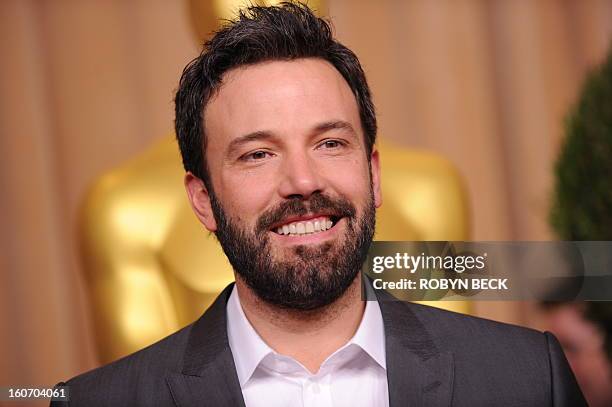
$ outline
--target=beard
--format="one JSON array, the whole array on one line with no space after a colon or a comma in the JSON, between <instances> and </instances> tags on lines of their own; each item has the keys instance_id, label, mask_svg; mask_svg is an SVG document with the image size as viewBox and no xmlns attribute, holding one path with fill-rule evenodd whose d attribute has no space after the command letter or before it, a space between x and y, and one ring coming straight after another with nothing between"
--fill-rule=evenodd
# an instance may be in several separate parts
<instances>
[{"instance_id":1,"label":"beard","mask_svg":"<svg viewBox=\"0 0 612 407\"><path fill-rule=\"evenodd\" d=\"M319 309L336 301L348 288L356 278L365 260L374 235L375 223L375 209L372 189L370 186L370 197L358 219L356 208L344 198L332 198L320 193L313 194L308 200L296 198L285 201L261 215L252 231L246 230L229 218L211 189L210 193L211 205L217 225L216 236L235 271L260 299L272 305L285 309L307 311ZM332 215L332 219L344 219L346 228L343 238L330 242L325 242L316 246L300 245L287 249L289 253L283 258L275 258L270 242L270 228L288 217L321 212Z\"/></svg>"}]
</instances>

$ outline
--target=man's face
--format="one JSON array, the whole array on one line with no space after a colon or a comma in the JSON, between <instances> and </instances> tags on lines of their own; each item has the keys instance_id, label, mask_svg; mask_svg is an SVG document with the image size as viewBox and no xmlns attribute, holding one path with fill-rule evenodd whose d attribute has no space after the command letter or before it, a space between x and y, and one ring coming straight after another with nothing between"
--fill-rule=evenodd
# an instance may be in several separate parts
<instances>
[{"instance_id":1,"label":"man's face","mask_svg":"<svg viewBox=\"0 0 612 407\"><path fill-rule=\"evenodd\" d=\"M373 235L375 210L380 204L378 153L372 153L370 168L356 100L348 85L338 71L329 63L318 59L300 59L292 61L272 61L232 70L225 74L220 90L209 102L203 114L208 145L206 155L213 191L206 191L200 181L188 173L186 183L192 204L200 219L209 230L215 232L236 272L259 297L275 305L298 309L313 309L329 304L339 297L354 280L364 259Z\"/></svg>"}]
</instances>

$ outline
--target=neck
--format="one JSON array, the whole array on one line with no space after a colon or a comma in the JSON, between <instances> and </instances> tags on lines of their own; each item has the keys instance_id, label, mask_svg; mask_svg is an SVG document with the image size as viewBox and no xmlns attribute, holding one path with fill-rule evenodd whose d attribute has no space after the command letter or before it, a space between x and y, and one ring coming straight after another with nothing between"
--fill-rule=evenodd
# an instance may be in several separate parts
<instances>
[{"instance_id":1,"label":"neck","mask_svg":"<svg viewBox=\"0 0 612 407\"><path fill-rule=\"evenodd\" d=\"M361 321L365 307L365 302L361 301L360 275L358 275L343 295L331 304L320 309L309 311L290 310L277 307L263 301L250 289L238 275L236 279L236 287L244 313L251 324L260 336L272 349L281 354L292 357L298 361L313 373L318 371L323 361L330 355L349 341L355 333Z\"/></svg>"}]
</instances>

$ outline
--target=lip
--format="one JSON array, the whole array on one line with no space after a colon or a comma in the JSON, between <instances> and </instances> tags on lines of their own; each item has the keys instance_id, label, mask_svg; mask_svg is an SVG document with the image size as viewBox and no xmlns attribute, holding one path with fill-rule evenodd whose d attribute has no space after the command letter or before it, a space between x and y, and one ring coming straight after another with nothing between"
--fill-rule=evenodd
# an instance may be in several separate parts
<instances>
[{"instance_id":1,"label":"lip","mask_svg":"<svg viewBox=\"0 0 612 407\"><path fill-rule=\"evenodd\" d=\"M322 243L335 237L346 218L343 217L336 221L330 229L320 232L302 235L281 235L273 231L268 232L274 237L272 238L285 245L301 245ZM328 215L317 215L312 217L299 217L298 220L307 220L322 216L330 216ZM283 223L278 225L285 224Z\"/></svg>"},{"instance_id":2,"label":"lip","mask_svg":"<svg viewBox=\"0 0 612 407\"><path fill-rule=\"evenodd\" d=\"M289 217L272 225L269 230L274 232L278 227L283 225L295 222L301 222L307 221L318 218L323 217L333 218L338 216L328 213L315 213L317 214L312 214L297 216Z\"/></svg>"}]
</instances>

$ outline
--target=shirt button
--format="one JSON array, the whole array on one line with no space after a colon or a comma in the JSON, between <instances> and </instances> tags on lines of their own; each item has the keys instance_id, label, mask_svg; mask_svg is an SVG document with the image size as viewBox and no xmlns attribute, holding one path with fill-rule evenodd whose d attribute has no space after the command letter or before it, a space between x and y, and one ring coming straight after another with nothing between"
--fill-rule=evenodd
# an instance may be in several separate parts
<instances>
[{"instance_id":1,"label":"shirt button","mask_svg":"<svg viewBox=\"0 0 612 407\"><path fill-rule=\"evenodd\" d=\"M311 391L315 394L319 394L320 392L320 387L318 383L314 382L312 382L310 388L311 386Z\"/></svg>"}]
</instances>

